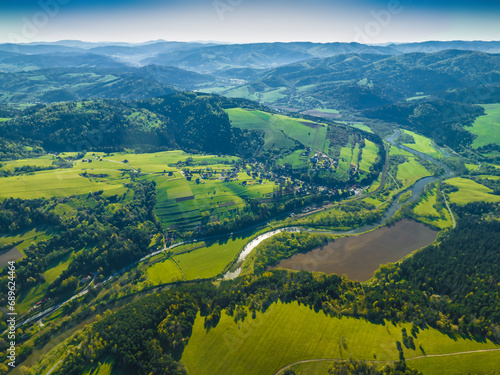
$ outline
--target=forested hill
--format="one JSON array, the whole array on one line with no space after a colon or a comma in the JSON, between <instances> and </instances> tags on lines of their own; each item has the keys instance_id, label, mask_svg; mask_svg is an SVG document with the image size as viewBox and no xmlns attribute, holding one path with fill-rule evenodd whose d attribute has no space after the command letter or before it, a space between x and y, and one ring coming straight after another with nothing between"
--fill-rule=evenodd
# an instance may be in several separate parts
<instances>
[{"instance_id":1,"label":"forested hill","mask_svg":"<svg viewBox=\"0 0 500 375\"><path fill-rule=\"evenodd\" d=\"M189 93L179 93L154 99L134 102L126 102L118 100L97 100L61 103L47 106L39 106L23 116L18 116L0 125L0 131L3 137L11 141L22 141L28 139L36 144L40 143L47 151L80 151L84 150L115 151L131 148L138 150L173 149L182 149L187 151L234 154L240 145L260 136L232 127L223 106L237 106L236 101L227 100L222 97Z\"/></svg>"}]
</instances>

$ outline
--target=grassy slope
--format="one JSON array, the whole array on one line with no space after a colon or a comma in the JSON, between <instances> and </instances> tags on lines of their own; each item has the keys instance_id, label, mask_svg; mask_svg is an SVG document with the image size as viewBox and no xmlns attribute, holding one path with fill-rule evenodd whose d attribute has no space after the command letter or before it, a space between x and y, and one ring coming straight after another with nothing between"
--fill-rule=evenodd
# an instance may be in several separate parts
<instances>
[{"instance_id":1,"label":"grassy slope","mask_svg":"<svg viewBox=\"0 0 500 375\"><path fill-rule=\"evenodd\" d=\"M326 137L327 127L323 125L316 127L312 127L315 123L308 120L291 118L283 115L271 114L260 111L248 111L240 108L226 109L233 126L242 129L263 130L265 133L265 142L264 147L269 148L275 147L280 148L285 148L290 147L293 143L292 139L298 141L307 147L310 147L314 149L325 150L326 144ZM302 123L310 123L312 126L307 126Z\"/></svg>"},{"instance_id":2,"label":"grassy slope","mask_svg":"<svg viewBox=\"0 0 500 375\"><path fill-rule=\"evenodd\" d=\"M500 104L488 104L482 105L485 109L486 115L478 117L472 127L466 129L477 136L472 145L473 148L477 148L492 143L500 144Z\"/></svg>"},{"instance_id":3,"label":"grassy slope","mask_svg":"<svg viewBox=\"0 0 500 375\"><path fill-rule=\"evenodd\" d=\"M225 267L231 263L238 255L248 241L244 238L239 238L220 241L188 253L184 253L179 255L175 255L173 259L181 269L185 276L186 280L209 278L217 276L224 271Z\"/></svg>"},{"instance_id":4,"label":"grassy slope","mask_svg":"<svg viewBox=\"0 0 500 375\"><path fill-rule=\"evenodd\" d=\"M419 370L425 375L446 375L467 374L488 373L493 375L492 369L496 369L496 363L500 360L500 356L499 352L485 352L483 353L477 353L465 354L457 356L430 357L418 359L411 359L407 360L408 367ZM328 373L328 369L333 362L323 361L296 365L292 367L296 375L323 375ZM381 363L379 367L381 367L385 364Z\"/></svg>"},{"instance_id":5,"label":"grassy slope","mask_svg":"<svg viewBox=\"0 0 500 375\"><path fill-rule=\"evenodd\" d=\"M418 215L420 220L426 223L431 224L443 229L450 227L453 225L451 217L448 210L444 207L438 212L434 206L437 203L435 195L439 193L434 189L426 195L421 197L418 205L414 208L414 213Z\"/></svg>"},{"instance_id":6,"label":"grassy slope","mask_svg":"<svg viewBox=\"0 0 500 375\"><path fill-rule=\"evenodd\" d=\"M193 332L182 358L190 374L246 374L273 374L280 368L288 364L301 360L323 358L356 358L370 360L398 360L396 341L401 341L401 326L397 327L389 323L382 325L372 324L365 320L350 318L331 318L294 303L285 305L273 304L265 314L258 313L254 321L249 315L243 323L234 324L233 318L223 313L218 326L207 331L203 325L203 318L198 317L193 328ZM416 350L405 349L406 359L422 355L421 345L426 354L437 354L495 348L491 342L482 343L457 337L453 339L433 329L421 331L415 340ZM411 325L405 324L406 330L410 332ZM499 352L496 358L500 358Z\"/></svg>"},{"instance_id":7,"label":"grassy slope","mask_svg":"<svg viewBox=\"0 0 500 375\"><path fill-rule=\"evenodd\" d=\"M489 194L492 190L485 186L468 179L458 177L444 181L448 184L455 186L460 190L457 192L453 192L449 194L450 199L453 203L462 204L466 204L470 202L482 201L489 202L500 202L500 196Z\"/></svg>"},{"instance_id":8,"label":"grassy slope","mask_svg":"<svg viewBox=\"0 0 500 375\"><path fill-rule=\"evenodd\" d=\"M415 142L414 144L403 144L412 149L423 153L435 158L441 158L443 157L442 153L435 149L432 144L432 141L428 138L407 130L402 130L407 134L411 135L414 138Z\"/></svg>"},{"instance_id":9,"label":"grassy slope","mask_svg":"<svg viewBox=\"0 0 500 375\"><path fill-rule=\"evenodd\" d=\"M365 147L363 148L361 161L360 165L360 169L364 171L368 172L370 167L375 161L378 152L378 148L375 143L372 142L366 139L365 140Z\"/></svg>"},{"instance_id":10,"label":"grassy slope","mask_svg":"<svg viewBox=\"0 0 500 375\"><path fill-rule=\"evenodd\" d=\"M407 158L407 161L404 163L399 165L397 174L396 178L403 182L403 186L406 187L412 186L416 181L424 177L432 175L429 171L418 162L416 158Z\"/></svg>"},{"instance_id":11,"label":"grassy slope","mask_svg":"<svg viewBox=\"0 0 500 375\"><path fill-rule=\"evenodd\" d=\"M20 241L24 241L21 244L17 245L17 249L22 253L25 248L29 246L32 242L37 243L40 241L48 239L52 233L52 229L48 226L40 226L35 228L8 235L6 234L0 235L0 246L6 245Z\"/></svg>"}]
</instances>

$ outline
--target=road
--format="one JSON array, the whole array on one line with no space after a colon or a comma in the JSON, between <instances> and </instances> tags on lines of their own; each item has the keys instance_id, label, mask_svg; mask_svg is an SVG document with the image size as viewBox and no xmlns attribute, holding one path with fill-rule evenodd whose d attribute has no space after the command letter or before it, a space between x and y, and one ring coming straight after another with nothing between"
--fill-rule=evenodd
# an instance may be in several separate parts
<instances>
[{"instance_id":1,"label":"road","mask_svg":"<svg viewBox=\"0 0 500 375\"><path fill-rule=\"evenodd\" d=\"M50 375L57 367L57 366L63 362L63 360L61 360L55 364L45 375Z\"/></svg>"},{"instance_id":2,"label":"road","mask_svg":"<svg viewBox=\"0 0 500 375\"><path fill-rule=\"evenodd\" d=\"M442 190L443 197L447 208L451 216L453 223L453 228L457 227L456 226L456 221L453 213L449 205L445 195L443 191Z\"/></svg>"},{"instance_id":3,"label":"road","mask_svg":"<svg viewBox=\"0 0 500 375\"><path fill-rule=\"evenodd\" d=\"M455 353L436 354L424 355L410 358L406 358L406 361L416 360L418 359L438 357L453 356L457 356L462 355L479 353L488 352L495 352L500 351L500 347L496 349L486 349L473 351L453 352ZM324 358L322 359L315 359L298 361L287 365L278 370L274 375L278 375L283 373L288 369L293 366L300 364L318 362L348 361L346 359L338 358ZM374 363L394 363L397 361L372 361L368 360L365 362Z\"/></svg>"}]
</instances>

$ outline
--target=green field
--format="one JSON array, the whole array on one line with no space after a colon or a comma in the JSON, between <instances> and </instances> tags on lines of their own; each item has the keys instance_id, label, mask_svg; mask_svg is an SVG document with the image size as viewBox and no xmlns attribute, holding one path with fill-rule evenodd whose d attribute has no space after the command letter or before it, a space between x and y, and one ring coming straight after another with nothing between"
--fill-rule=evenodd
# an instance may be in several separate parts
<instances>
[{"instance_id":1,"label":"green field","mask_svg":"<svg viewBox=\"0 0 500 375\"><path fill-rule=\"evenodd\" d=\"M406 162L398 166L398 170L396 178L402 182L404 188L409 187L413 185L416 181L424 177L433 175L425 168L421 165L415 157L410 158L408 157Z\"/></svg>"},{"instance_id":2,"label":"green field","mask_svg":"<svg viewBox=\"0 0 500 375\"><path fill-rule=\"evenodd\" d=\"M483 185L477 183L469 179L459 177L451 179L445 181L445 183L456 187L460 190L449 194L451 202L458 204L466 204L472 202L482 201L489 202L500 202L500 196L489 194L493 191L491 189Z\"/></svg>"},{"instance_id":3,"label":"green field","mask_svg":"<svg viewBox=\"0 0 500 375\"><path fill-rule=\"evenodd\" d=\"M2 246L22 241L24 241L15 247L22 253L25 248L29 246L32 242L36 243L40 241L48 239L53 233L52 227L47 226L42 226L31 229L19 232L15 234L6 234L0 235L0 246Z\"/></svg>"},{"instance_id":4,"label":"green field","mask_svg":"<svg viewBox=\"0 0 500 375\"><path fill-rule=\"evenodd\" d=\"M258 130L264 131L265 135L265 142L264 147L269 148L274 147L284 149L293 145L293 140L298 141L307 147L310 147L316 150L327 151L328 145L326 138L327 127L309 120L297 119L281 115L267 113L260 111L250 111L239 108L235 108L226 110L233 126L241 129Z\"/></svg>"},{"instance_id":5,"label":"green field","mask_svg":"<svg viewBox=\"0 0 500 375\"><path fill-rule=\"evenodd\" d=\"M369 360L391 361L399 359L395 341L401 341L403 326L410 332L411 324L395 326L388 322L384 324L373 324L365 320L345 317L341 318L330 318L295 302L290 304L273 303L265 314L257 313L256 319L252 319L250 313L244 322L234 323L234 319L223 312L217 327L209 330L204 328L204 318L198 317L195 322L192 335L182 357L182 362L186 365L189 374L220 374L271 375L284 366L298 361L322 358L341 359L355 358ZM415 350L404 348L406 359L423 355L452 353L466 351L499 348L491 342L478 342L458 337L452 338L434 329L427 329L420 332L415 340ZM500 352L496 352L492 359L500 361ZM490 362L488 368L493 371L497 362Z\"/></svg>"},{"instance_id":6,"label":"green field","mask_svg":"<svg viewBox=\"0 0 500 375\"><path fill-rule=\"evenodd\" d=\"M316 108L315 110L325 113L332 114L338 114L340 113L339 110L334 109L322 108Z\"/></svg>"},{"instance_id":7,"label":"green field","mask_svg":"<svg viewBox=\"0 0 500 375\"><path fill-rule=\"evenodd\" d=\"M492 352L484 352L438 357L432 357L412 359L407 359L407 366L413 369L420 371L425 375L445 375L468 374L498 374L498 372L491 372L499 360L499 351ZM291 367L296 375L322 375L327 374L329 368L333 362L329 361L321 361L296 365ZM383 367L385 363L380 363L377 367Z\"/></svg>"},{"instance_id":8,"label":"green field","mask_svg":"<svg viewBox=\"0 0 500 375\"><path fill-rule=\"evenodd\" d=\"M178 281L185 280L185 276L175 262L171 259L164 259L163 261L156 263L151 267L147 268L147 278L151 283L151 285L157 285L170 283Z\"/></svg>"},{"instance_id":9,"label":"green field","mask_svg":"<svg viewBox=\"0 0 500 375\"><path fill-rule=\"evenodd\" d=\"M473 164L465 163L466 168L470 171L474 171L478 170L479 166L479 164Z\"/></svg>"},{"instance_id":10,"label":"green field","mask_svg":"<svg viewBox=\"0 0 500 375\"><path fill-rule=\"evenodd\" d=\"M198 184L195 180L198 175L192 181L188 181L183 177L176 174L171 177L163 175L147 176L143 178L156 180L157 186L157 198L156 213L166 227L190 228L201 223L203 213L209 213L213 219L222 219L231 210L242 208L245 204L245 199L254 198L265 198L273 193L275 186L273 182L265 180L260 184L258 179L254 179L245 173L239 173L237 181L224 182L218 179L203 179ZM246 186L241 185L246 180Z\"/></svg>"},{"instance_id":11,"label":"green field","mask_svg":"<svg viewBox=\"0 0 500 375\"><path fill-rule=\"evenodd\" d=\"M375 161L377 156L378 150L378 148L375 143L372 142L366 139L365 140L365 146L363 149L361 158L361 162L359 165L361 170L368 172L370 167Z\"/></svg>"},{"instance_id":12,"label":"green field","mask_svg":"<svg viewBox=\"0 0 500 375\"><path fill-rule=\"evenodd\" d=\"M190 280L208 278L212 278L221 274L230 263L234 261L248 241L247 238L241 237L219 241L188 253L173 256L173 261L175 261L182 271L185 276L186 280Z\"/></svg>"},{"instance_id":13,"label":"green field","mask_svg":"<svg viewBox=\"0 0 500 375\"><path fill-rule=\"evenodd\" d=\"M407 134L412 136L415 141L415 144L403 144L407 147L425 154L437 159L442 158L444 155L433 146L433 141L428 138L407 130L402 131Z\"/></svg>"},{"instance_id":14,"label":"green field","mask_svg":"<svg viewBox=\"0 0 500 375\"><path fill-rule=\"evenodd\" d=\"M167 257L165 253L160 254L142 263L137 267L147 275L145 283L149 286L171 283L179 281L185 281L209 278L213 278L221 274L236 258L249 240L243 237L218 241L214 243L197 242L172 249L172 257Z\"/></svg>"},{"instance_id":15,"label":"green field","mask_svg":"<svg viewBox=\"0 0 500 375\"><path fill-rule=\"evenodd\" d=\"M372 133L374 133L373 132L370 127L361 123L352 123L354 124L349 124L350 126L367 132Z\"/></svg>"},{"instance_id":16,"label":"green field","mask_svg":"<svg viewBox=\"0 0 500 375\"><path fill-rule=\"evenodd\" d=\"M209 212L214 220L224 218L228 211L244 207L245 199L266 198L274 191L274 183L266 180L261 183L244 173L239 173L236 180L225 182L219 179L220 172L232 170L232 163L239 158L228 156L198 155L189 154L182 151L169 151L159 153L141 154L119 153L110 155L102 153L88 153L84 159L92 160L91 164L82 160L72 161L73 168L48 170L11 176L2 178L2 189L0 193L0 199L11 197L18 198L39 198L66 197L74 195L84 195L102 190L104 196L121 195L127 192L126 183L130 182L129 172L140 171L141 178L156 181L158 190L156 212L166 227L177 226L184 229L200 224L203 212ZM47 167L51 166L56 157L49 155L40 158L28 159L6 162L2 169L9 170L25 165ZM200 175L195 175L192 181L187 181L181 171L189 157L189 169L206 171L208 167L214 173L210 179L203 179L197 183L196 178ZM65 153L63 157L73 156L77 153ZM241 185L246 180L246 186ZM177 166L179 162L184 164Z\"/></svg>"},{"instance_id":17,"label":"green field","mask_svg":"<svg viewBox=\"0 0 500 375\"><path fill-rule=\"evenodd\" d=\"M285 157L278 160L278 164L281 165L290 164L292 167L292 169L300 169L307 168L309 165L309 160L311 155L306 151L302 150L298 150Z\"/></svg>"},{"instance_id":18,"label":"green field","mask_svg":"<svg viewBox=\"0 0 500 375\"><path fill-rule=\"evenodd\" d=\"M500 103L495 104L485 104L481 105L485 110L486 115L478 117L472 127L466 129L477 136L473 142L471 147L476 148L492 143L500 145Z\"/></svg>"},{"instance_id":19,"label":"green field","mask_svg":"<svg viewBox=\"0 0 500 375\"><path fill-rule=\"evenodd\" d=\"M435 189L434 189L421 197L418 205L414 208L414 212L418 217L419 220L425 223L433 225L442 229L452 227L453 225L452 219L449 212L444 205L438 212L435 206L437 203L437 194L442 194Z\"/></svg>"}]
</instances>

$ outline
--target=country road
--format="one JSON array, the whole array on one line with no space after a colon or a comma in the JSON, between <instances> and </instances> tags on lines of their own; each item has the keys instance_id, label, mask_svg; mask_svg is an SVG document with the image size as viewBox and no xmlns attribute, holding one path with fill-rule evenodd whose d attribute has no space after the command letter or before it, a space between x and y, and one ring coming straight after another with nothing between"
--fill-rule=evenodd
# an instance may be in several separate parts
<instances>
[{"instance_id":1,"label":"country road","mask_svg":"<svg viewBox=\"0 0 500 375\"><path fill-rule=\"evenodd\" d=\"M453 228L456 228L456 221L453 213L449 205L445 195L443 191L442 190L443 199L444 197L445 204L451 216L453 223Z\"/></svg>"},{"instance_id":2,"label":"country road","mask_svg":"<svg viewBox=\"0 0 500 375\"><path fill-rule=\"evenodd\" d=\"M487 349L471 351L456 352L452 353L436 354L424 355L410 358L406 358L406 361L416 360L418 359L439 357L454 356L487 352L495 352L500 351L500 347L495 349ZM278 370L274 375L278 375L281 374L288 369L293 366L300 364L318 362L348 361L346 359L338 358L324 358L322 359L315 359L298 361L287 365ZM378 361L368 360L365 362L376 363L393 363L397 361Z\"/></svg>"}]
</instances>

